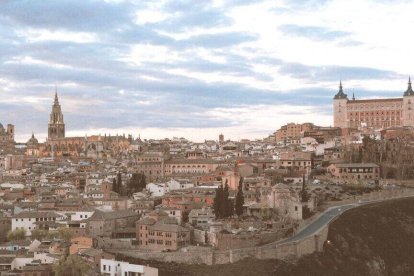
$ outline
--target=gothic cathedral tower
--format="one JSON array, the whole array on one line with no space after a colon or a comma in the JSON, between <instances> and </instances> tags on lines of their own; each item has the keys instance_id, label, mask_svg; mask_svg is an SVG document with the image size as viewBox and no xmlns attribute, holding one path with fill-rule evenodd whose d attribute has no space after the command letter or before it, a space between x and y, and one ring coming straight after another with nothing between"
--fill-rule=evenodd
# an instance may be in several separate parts
<instances>
[{"instance_id":1,"label":"gothic cathedral tower","mask_svg":"<svg viewBox=\"0 0 414 276\"><path fill-rule=\"evenodd\" d=\"M61 109L61 107L58 100L57 92L56 90L55 95L54 104L53 104L48 126L48 139L51 140L58 138L64 138L65 136L65 126Z\"/></svg>"}]
</instances>

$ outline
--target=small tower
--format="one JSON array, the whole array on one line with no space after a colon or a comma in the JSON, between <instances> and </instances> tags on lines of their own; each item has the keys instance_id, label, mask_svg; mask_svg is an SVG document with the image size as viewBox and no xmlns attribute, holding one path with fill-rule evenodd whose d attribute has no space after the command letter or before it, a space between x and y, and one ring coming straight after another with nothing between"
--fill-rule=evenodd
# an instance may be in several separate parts
<instances>
[{"instance_id":1,"label":"small tower","mask_svg":"<svg viewBox=\"0 0 414 276\"><path fill-rule=\"evenodd\" d=\"M225 135L221 134L219 136L219 144L224 144L224 136Z\"/></svg>"},{"instance_id":2,"label":"small tower","mask_svg":"<svg viewBox=\"0 0 414 276\"><path fill-rule=\"evenodd\" d=\"M14 143L14 132L15 126L11 124L7 124L7 133L9 137L10 141L13 141Z\"/></svg>"},{"instance_id":3,"label":"small tower","mask_svg":"<svg viewBox=\"0 0 414 276\"><path fill-rule=\"evenodd\" d=\"M347 96L348 95L343 92L342 82L340 81L339 89L338 93L334 96L333 103L334 124L334 127L347 128L348 128L347 113L347 106L348 100Z\"/></svg>"},{"instance_id":4,"label":"small tower","mask_svg":"<svg viewBox=\"0 0 414 276\"><path fill-rule=\"evenodd\" d=\"M403 97L402 119L402 125L405 126L414 126L414 91L413 91L410 77L409 77L407 90L404 92Z\"/></svg>"},{"instance_id":5,"label":"small tower","mask_svg":"<svg viewBox=\"0 0 414 276\"><path fill-rule=\"evenodd\" d=\"M55 91L55 95L54 102L50 116L48 127L48 139L51 140L58 138L64 138L65 136L65 126L63 116L59 102L58 98L57 91Z\"/></svg>"}]
</instances>

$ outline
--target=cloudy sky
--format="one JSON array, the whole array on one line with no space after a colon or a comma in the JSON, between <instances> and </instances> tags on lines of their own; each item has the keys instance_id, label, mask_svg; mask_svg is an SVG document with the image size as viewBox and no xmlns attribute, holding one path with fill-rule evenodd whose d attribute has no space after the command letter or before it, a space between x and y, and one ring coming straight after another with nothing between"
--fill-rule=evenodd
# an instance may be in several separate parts
<instances>
[{"instance_id":1,"label":"cloudy sky","mask_svg":"<svg viewBox=\"0 0 414 276\"><path fill-rule=\"evenodd\" d=\"M47 125L56 84L65 118L67 135L130 133L143 138L157 138L183 136L194 140L217 139L219 132L232 139L265 137L287 122L310 122L328 126L332 124L332 97L337 92L339 79L342 79L345 91L349 96L354 92L357 98L388 97L400 97L406 88L408 75L414 73L413 47L414 1L383 0L371 1L350 0L332 1L293 0L277 1L228 0L200 1L196 0L134 1L111 0L104 1L68 0L2 0L0 6L0 122L16 124L17 141L26 141L33 131L42 142L47 134Z\"/></svg>"}]
</instances>

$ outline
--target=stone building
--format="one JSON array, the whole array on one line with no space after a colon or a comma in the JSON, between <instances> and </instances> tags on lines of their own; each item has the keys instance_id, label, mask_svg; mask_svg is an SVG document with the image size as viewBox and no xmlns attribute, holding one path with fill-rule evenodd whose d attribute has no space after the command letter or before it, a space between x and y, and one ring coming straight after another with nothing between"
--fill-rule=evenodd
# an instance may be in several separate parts
<instances>
[{"instance_id":1,"label":"stone building","mask_svg":"<svg viewBox=\"0 0 414 276\"><path fill-rule=\"evenodd\" d=\"M267 195L266 202L269 207L277 210L280 216L297 220L302 220L302 204L299 196L296 192L286 185L281 183L274 185L271 189L270 193Z\"/></svg>"},{"instance_id":2,"label":"stone building","mask_svg":"<svg viewBox=\"0 0 414 276\"><path fill-rule=\"evenodd\" d=\"M375 99L363 100L356 100L354 96L349 101L347 94L344 93L341 81L340 83L339 92L334 96L333 103L334 127L339 127L343 129L356 128L363 126L378 128L384 128L404 126L414 126L414 92L411 85L411 81L409 78L407 90L404 93L402 98Z\"/></svg>"},{"instance_id":3,"label":"stone building","mask_svg":"<svg viewBox=\"0 0 414 276\"><path fill-rule=\"evenodd\" d=\"M327 169L328 173L331 175L332 179L335 183L360 184L375 183L379 183L380 175L380 168L377 164L371 163L341 163L339 164L334 164L330 165Z\"/></svg>"},{"instance_id":4,"label":"stone building","mask_svg":"<svg viewBox=\"0 0 414 276\"><path fill-rule=\"evenodd\" d=\"M11 151L14 147L14 142L15 144L14 137L14 125L10 124L8 124L6 130L4 127L0 122L0 155L4 150L4 153Z\"/></svg>"},{"instance_id":5,"label":"stone building","mask_svg":"<svg viewBox=\"0 0 414 276\"><path fill-rule=\"evenodd\" d=\"M91 217L87 219L87 235L92 238L97 237L111 237L112 233L120 229L131 227L135 226L135 222L138 220L140 215L130 210L125 210L105 212L97 210Z\"/></svg>"}]
</instances>

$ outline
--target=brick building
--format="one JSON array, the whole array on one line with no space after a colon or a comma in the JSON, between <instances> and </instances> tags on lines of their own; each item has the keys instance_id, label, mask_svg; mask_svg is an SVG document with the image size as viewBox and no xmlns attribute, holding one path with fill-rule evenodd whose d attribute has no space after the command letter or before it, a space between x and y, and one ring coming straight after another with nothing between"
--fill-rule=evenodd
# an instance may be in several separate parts
<instances>
[{"instance_id":1,"label":"brick building","mask_svg":"<svg viewBox=\"0 0 414 276\"><path fill-rule=\"evenodd\" d=\"M141 220L136 223L136 238L138 242L138 247L142 249L146 249L156 251L164 251L168 250L173 251L177 250L182 247L186 246L190 244L190 230L176 224L171 224L172 220L171 220L166 213L164 216L160 216L157 218L151 217L147 217Z\"/></svg>"},{"instance_id":2,"label":"brick building","mask_svg":"<svg viewBox=\"0 0 414 276\"><path fill-rule=\"evenodd\" d=\"M301 136L304 131L309 131L313 129L314 125L311 123L306 123L300 124L290 123L283 126L278 130L275 133L275 138L276 142L283 142L289 139L302 137Z\"/></svg>"}]
</instances>

